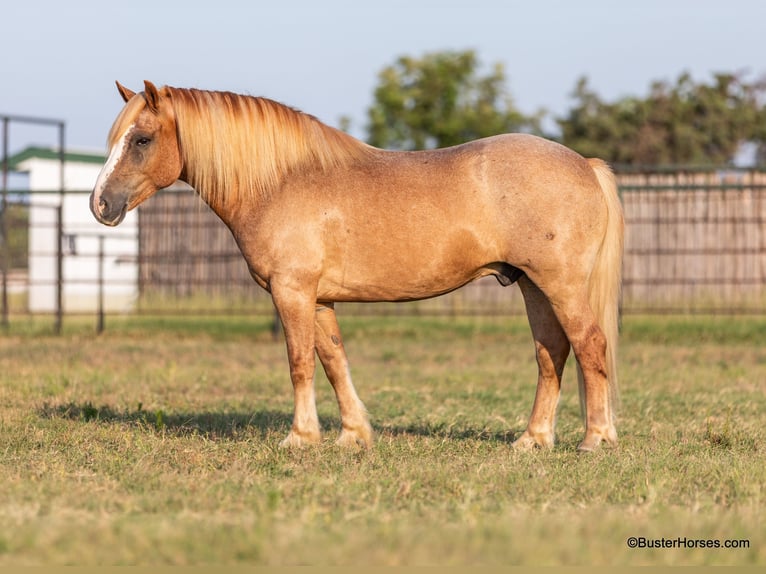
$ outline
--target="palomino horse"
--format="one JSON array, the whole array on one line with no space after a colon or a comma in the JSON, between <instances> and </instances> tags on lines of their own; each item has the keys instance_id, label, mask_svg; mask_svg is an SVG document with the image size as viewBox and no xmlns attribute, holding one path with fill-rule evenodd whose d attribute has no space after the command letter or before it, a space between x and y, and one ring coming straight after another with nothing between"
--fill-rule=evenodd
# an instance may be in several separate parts
<instances>
[{"instance_id":1,"label":"palomino horse","mask_svg":"<svg viewBox=\"0 0 766 574\"><path fill-rule=\"evenodd\" d=\"M577 360L585 433L580 449L588 451L617 440L613 417L616 382L615 362L623 230L623 217L613 175L603 161L585 158L556 143L529 135L500 135L445 149L414 152L383 151L367 145L300 112L270 100L228 93L155 86L147 81L143 92L137 94L117 84L126 104L109 131L109 154L90 199L91 211L103 225L119 225L126 212L178 179L189 183L231 230L255 281L270 293L283 325L294 392L294 419L283 446L297 446L321 440L313 382L316 352L337 396L342 424L338 444L370 446L373 434L366 411L354 388L334 309L334 302L409 301L446 294L480 277L494 275L503 286L518 282L524 297L539 364L537 391L528 426L514 444L521 447L552 446L562 372L571 348Z\"/></svg>"}]
</instances>

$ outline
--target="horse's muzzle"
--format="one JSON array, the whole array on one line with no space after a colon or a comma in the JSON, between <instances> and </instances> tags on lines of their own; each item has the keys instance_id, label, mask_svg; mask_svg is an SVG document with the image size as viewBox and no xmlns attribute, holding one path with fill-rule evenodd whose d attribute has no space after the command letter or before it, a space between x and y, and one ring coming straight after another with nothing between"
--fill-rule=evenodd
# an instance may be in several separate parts
<instances>
[{"instance_id":1,"label":"horse's muzzle","mask_svg":"<svg viewBox=\"0 0 766 574\"><path fill-rule=\"evenodd\" d=\"M101 223L108 226L116 226L122 222L127 212L128 205L127 198L122 196L121 194L107 198L103 194L98 198L94 191L90 198L90 207L91 211L97 220Z\"/></svg>"}]
</instances>

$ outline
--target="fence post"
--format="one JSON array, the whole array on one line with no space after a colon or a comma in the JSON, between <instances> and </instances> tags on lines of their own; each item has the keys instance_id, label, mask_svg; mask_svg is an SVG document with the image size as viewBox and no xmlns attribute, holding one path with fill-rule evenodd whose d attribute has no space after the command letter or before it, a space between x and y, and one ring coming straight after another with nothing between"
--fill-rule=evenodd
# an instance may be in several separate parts
<instances>
[{"instance_id":1,"label":"fence post","mask_svg":"<svg viewBox=\"0 0 766 574\"><path fill-rule=\"evenodd\" d=\"M104 296L104 260L105 252L104 248L105 238L103 235L99 235L98 264L98 309L97 334L103 333L105 325Z\"/></svg>"},{"instance_id":2,"label":"fence post","mask_svg":"<svg viewBox=\"0 0 766 574\"><path fill-rule=\"evenodd\" d=\"M0 325L4 329L8 329L9 323L8 278L9 260L10 252L7 243L6 214L7 204L5 200L5 190L2 191L4 196L0 208L0 275L2 275L1 295L2 301L2 308L1 312Z\"/></svg>"},{"instance_id":3,"label":"fence post","mask_svg":"<svg viewBox=\"0 0 766 574\"><path fill-rule=\"evenodd\" d=\"M56 276L55 280L56 286L56 314L54 330L57 335L61 334L62 330L63 316L63 259L64 255L63 250L63 203L60 203L56 209L57 246L56 257Z\"/></svg>"},{"instance_id":4,"label":"fence post","mask_svg":"<svg viewBox=\"0 0 766 574\"><path fill-rule=\"evenodd\" d=\"M9 119L3 116L2 141L2 147L3 151L2 162L2 203L0 206L0 254L2 281L2 315L0 322L3 329L8 329L9 323L8 279L7 278L10 266L10 249L8 243L8 233L6 216L8 201L7 203L8 183L7 179L8 173L8 127Z\"/></svg>"}]
</instances>

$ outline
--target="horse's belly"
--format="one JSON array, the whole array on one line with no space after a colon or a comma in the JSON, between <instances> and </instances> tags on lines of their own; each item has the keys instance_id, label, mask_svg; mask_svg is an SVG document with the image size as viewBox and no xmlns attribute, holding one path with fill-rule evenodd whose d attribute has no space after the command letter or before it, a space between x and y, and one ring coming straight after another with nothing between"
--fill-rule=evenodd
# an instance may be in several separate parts
<instances>
[{"instance_id":1,"label":"horse's belly","mask_svg":"<svg viewBox=\"0 0 766 574\"><path fill-rule=\"evenodd\" d=\"M429 298L450 292L480 277L497 273L491 267L492 258L488 255L469 250L444 246L440 249L431 249L423 245L410 245L393 253L382 251L375 253L369 252L365 257L349 257L340 261L335 265L328 265L319 283L319 297L327 300L368 302L375 301L405 301Z\"/></svg>"},{"instance_id":2,"label":"horse's belly","mask_svg":"<svg viewBox=\"0 0 766 574\"><path fill-rule=\"evenodd\" d=\"M479 277L491 274L490 271L482 270L476 273L450 278L435 278L391 277L383 279L375 278L348 277L343 282L325 281L320 282L318 293L318 300L355 302L412 301L438 296L454 290Z\"/></svg>"}]
</instances>

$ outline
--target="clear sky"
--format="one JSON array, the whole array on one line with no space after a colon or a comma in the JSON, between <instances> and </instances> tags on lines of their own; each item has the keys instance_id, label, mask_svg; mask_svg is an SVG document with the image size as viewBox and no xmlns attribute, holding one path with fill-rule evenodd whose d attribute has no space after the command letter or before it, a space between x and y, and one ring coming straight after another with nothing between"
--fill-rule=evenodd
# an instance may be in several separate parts
<instances>
[{"instance_id":1,"label":"clear sky","mask_svg":"<svg viewBox=\"0 0 766 574\"><path fill-rule=\"evenodd\" d=\"M766 0L378 0L204 0L11 0L0 5L0 113L51 117L67 121L67 147L103 150L109 127L122 104L114 86L115 79L136 90L146 78L157 84L225 90L271 97L315 115L334 126L343 114L352 118L352 132L361 137L378 72L401 55L418 55L429 51L475 49L484 64L505 63L510 93L525 114L544 107L555 115L563 115L571 102L569 97L578 78L586 74L593 89L608 101L628 94L645 95L653 80L674 81L682 71L690 71L696 81L709 80L713 72L746 72L750 80L766 75ZM10 147L13 152L31 143L52 144L56 142L53 130L13 128Z\"/></svg>"}]
</instances>

